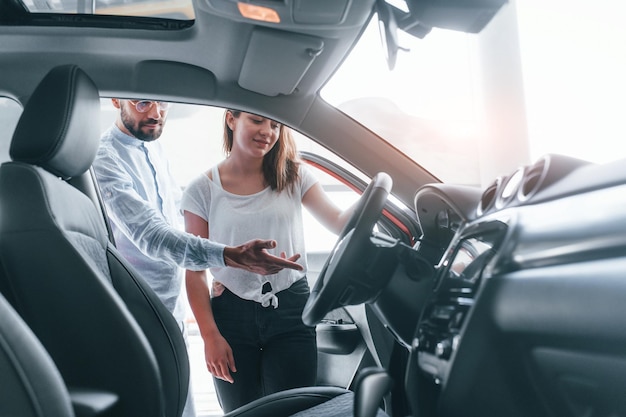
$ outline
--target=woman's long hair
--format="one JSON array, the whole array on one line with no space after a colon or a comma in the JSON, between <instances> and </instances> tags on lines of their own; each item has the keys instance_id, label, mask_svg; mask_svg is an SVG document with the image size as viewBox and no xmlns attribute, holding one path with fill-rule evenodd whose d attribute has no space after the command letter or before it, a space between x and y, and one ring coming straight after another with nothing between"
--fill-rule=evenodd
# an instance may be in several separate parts
<instances>
[{"instance_id":1,"label":"woman's long hair","mask_svg":"<svg viewBox=\"0 0 626 417\"><path fill-rule=\"evenodd\" d=\"M273 147L264 157L262 167L264 178L268 185L274 190L281 192L288 188L292 190L294 185L299 177L299 170L300 160L298 156L297 148L290 128L280 124L279 136L277 141ZM226 115L229 111L236 119L240 116L242 112L237 110L227 109L224 116L224 127L223 148L228 157L231 153L233 144L233 132L228 125L226 121Z\"/></svg>"}]
</instances>

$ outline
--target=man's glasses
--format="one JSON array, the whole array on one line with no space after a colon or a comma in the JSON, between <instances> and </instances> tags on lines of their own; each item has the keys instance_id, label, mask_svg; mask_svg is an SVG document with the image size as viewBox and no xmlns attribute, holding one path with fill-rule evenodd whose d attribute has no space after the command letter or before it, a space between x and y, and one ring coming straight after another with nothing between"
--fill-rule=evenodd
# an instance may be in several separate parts
<instances>
[{"instance_id":1,"label":"man's glasses","mask_svg":"<svg viewBox=\"0 0 626 417\"><path fill-rule=\"evenodd\" d=\"M151 109L155 104L159 106L160 110L164 111L168 110L170 106L170 102L159 101L139 100L141 101L131 100L127 101L132 104L139 113L145 113L151 110Z\"/></svg>"}]
</instances>

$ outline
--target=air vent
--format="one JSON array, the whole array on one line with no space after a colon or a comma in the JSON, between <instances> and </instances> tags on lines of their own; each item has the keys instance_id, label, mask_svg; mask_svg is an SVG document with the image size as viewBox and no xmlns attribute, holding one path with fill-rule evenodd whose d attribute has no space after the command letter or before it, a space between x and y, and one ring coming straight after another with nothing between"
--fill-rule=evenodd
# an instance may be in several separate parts
<instances>
[{"instance_id":1,"label":"air vent","mask_svg":"<svg viewBox=\"0 0 626 417\"><path fill-rule=\"evenodd\" d=\"M545 176L546 164L547 158L542 158L527 169L526 174L518 191L518 199L521 201L526 201L539 189L542 182L542 178Z\"/></svg>"},{"instance_id":2,"label":"air vent","mask_svg":"<svg viewBox=\"0 0 626 417\"><path fill-rule=\"evenodd\" d=\"M494 205L497 196L501 181L501 178L499 177L488 186L483 193L480 199L479 204L477 211L478 217L488 212Z\"/></svg>"},{"instance_id":3,"label":"air vent","mask_svg":"<svg viewBox=\"0 0 626 417\"><path fill-rule=\"evenodd\" d=\"M514 173L503 181L502 182L501 190L498 194L496 200L496 208L501 209L505 207L514 201L522 185L525 175L526 169L523 167L517 169Z\"/></svg>"}]
</instances>

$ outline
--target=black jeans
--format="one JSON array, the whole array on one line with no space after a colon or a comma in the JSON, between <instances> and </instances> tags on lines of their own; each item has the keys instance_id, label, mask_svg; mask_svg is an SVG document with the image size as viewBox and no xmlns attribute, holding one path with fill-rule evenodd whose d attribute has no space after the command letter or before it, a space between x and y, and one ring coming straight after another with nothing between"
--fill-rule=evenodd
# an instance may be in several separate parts
<instances>
[{"instance_id":1,"label":"black jeans","mask_svg":"<svg viewBox=\"0 0 626 417\"><path fill-rule=\"evenodd\" d=\"M274 392L292 388L315 385L317 370L317 349L315 328L304 326L301 315L310 292L306 277L296 282L289 288L278 293L279 308L263 307L257 302L241 299L227 289L219 296L212 299L211 303L215 320L221 333L231 346L237 371L233 374L234 384L214 378L218 399L223 410L227 412L256 399Z\"/></svg>"}]
</instances>

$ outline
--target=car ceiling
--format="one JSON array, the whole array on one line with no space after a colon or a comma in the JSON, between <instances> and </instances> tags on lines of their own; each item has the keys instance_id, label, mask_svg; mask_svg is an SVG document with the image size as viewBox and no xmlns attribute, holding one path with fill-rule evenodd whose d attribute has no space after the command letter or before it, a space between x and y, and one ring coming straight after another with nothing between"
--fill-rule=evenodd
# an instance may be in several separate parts
<instances>
[{"instance_id":1,"label":"car ceiling","mask_svg":"<svg viewBox=\"0 0 626 417\"><path fill-rule=\"evenodd\" d=\"M175 30L141 29L144 24L150 28L151 18L116 18L115 27L86 27L103 21L99 16L60 17L17 11L13 0L2 0L3 23L0 27L0 55L0 71L3 75L1 90L23 102L46 72L58 64L76 63L94 79L103 96L132 95L148 98L157 95L171 100L181 99L222 104L245 102L262 104L269 97L280 96L278 101L286 101L285 107L304 113L317 92L349 51L373 13L375 0L351 1L298 1L270 2L281 14L281 23L261 23L242 18L232 0L194 0L196 20L191 27ZM68 20L75 19L72 25L85 27L62 27Z\"/></svg>"}]
</instances>

